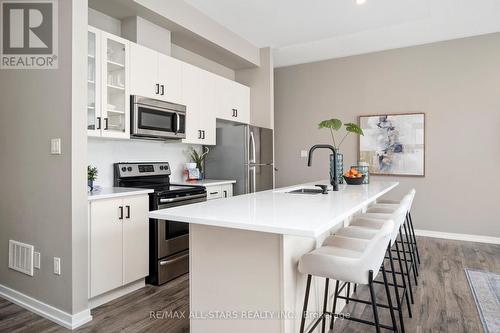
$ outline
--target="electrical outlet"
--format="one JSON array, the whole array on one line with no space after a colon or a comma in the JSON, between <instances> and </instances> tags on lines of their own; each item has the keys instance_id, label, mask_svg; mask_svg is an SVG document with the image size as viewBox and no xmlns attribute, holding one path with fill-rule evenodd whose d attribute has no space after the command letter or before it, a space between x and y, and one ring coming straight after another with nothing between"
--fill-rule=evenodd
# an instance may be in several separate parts
<instances>
[{"instance_id":1,"label":"electrical outlet","mask_svg":"<svg viewBox=\"0 0 500 333\"><path fill-rule=\"evenodd\" d=\"M308 151L306 150L301 150L300 153L301 158L307 158L308 156Z\"/></svg>"},{"instance_id":2,"label":"electrical outlet","mask_svg":"<svg viewBox=\"0 0 500 333\"><path fill-rule=\"evenodd\" d=\"M61 153L61 139L59 138L55 138L51 139L51 154L54 155L60 155Z\"/></svg>"},{"instance_id":3,"label":"electrical outlet","mask_svg":"<svg viewBox=\"0 0 500 333\"><path fill-rule=\"evenodd\" d=\"M39 269L41 268L41 256L40 252L34 252L34 268Z\"/></svg>"},{"instance_id":4,"label":"electrical outlet","mask_svg":"<svg viewBox=\"0 0 500 333\"><path fill-rule=\"evenodd\" d=\"M54 274L59 275L61 275L61 259L57 257L54 257Z\"/></svg>"}]
</instances>

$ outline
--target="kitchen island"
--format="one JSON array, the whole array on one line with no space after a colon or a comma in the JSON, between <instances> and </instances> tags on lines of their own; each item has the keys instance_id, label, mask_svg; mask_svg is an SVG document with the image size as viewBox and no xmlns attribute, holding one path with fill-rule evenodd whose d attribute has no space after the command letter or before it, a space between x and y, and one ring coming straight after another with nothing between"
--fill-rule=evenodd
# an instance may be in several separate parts
<instances>
[{"instance_id":1,"label":"kitchen island","mask_svg":"<svg viewBox=\"0 0 500 333\"><path fill-rule=\"evenodd\" d=\"M354 214L397 186L398 182L386 182L374 181L367 185L356 186L340 185L340 191L326 194L293 194L288 192L303 188L314 188L314 184L327 184L327 181L316 182L184 206L150 212L150 217L160 219L190 223L190 332L196 333L201 332L298 332L306 279L296 268L300 257L320 245L330 232L342 226ZM322 302L322 283L314 283L311 290L309 311L321 310Z\"/></svg>"}]
</instances>

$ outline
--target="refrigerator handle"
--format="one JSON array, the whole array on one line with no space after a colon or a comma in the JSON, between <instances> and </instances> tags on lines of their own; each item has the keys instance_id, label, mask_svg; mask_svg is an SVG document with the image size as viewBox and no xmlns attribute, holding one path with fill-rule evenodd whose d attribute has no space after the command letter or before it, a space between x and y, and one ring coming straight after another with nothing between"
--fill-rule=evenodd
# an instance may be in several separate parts
<instances>
[{"instance_id":1,"label":"refrigerator handle","mask_svg":"<svg viewBox=\"0 0 500 333\"><path fill-rule=\"evenodd\" d=\"M253 190L252 188L253 193L256 193L256 169L255 165L252 169L253 177L252 176L253 180Z\"/></svg>"},{"instance_id":2,"label":"refrigerator handle","mask_svg":"<svg viewBox=\"0 0 500 333\"><path fill-rule=\"evenodd\" d=\"M252 133L254 132L250 131L250 150L249 163L256 163L255 151L256 151L254 134Z\"/></svg>"}]
</instances>

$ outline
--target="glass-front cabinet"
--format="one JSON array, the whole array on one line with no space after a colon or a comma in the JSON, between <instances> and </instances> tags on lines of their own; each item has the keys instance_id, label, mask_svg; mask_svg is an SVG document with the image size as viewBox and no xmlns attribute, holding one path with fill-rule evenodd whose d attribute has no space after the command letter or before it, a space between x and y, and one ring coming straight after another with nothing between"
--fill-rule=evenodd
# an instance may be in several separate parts
<instances>
[{"instance_id":1,"label":"glass-front cabinet","mask_svg":"<svg viewBox=\"0 0 500 333\"><path fill-rule=\"evenodd\" d=\"M88 104L87 109L88 117L88 122L87 126L89 136L97 136L130 139L129 84L128 62L129 52L129 42L117 36L89 27L88 38Z\"/></svg>"},{"instance_id":2,"label":"glass-front cabinet","mask_svg":"<svg viewBox=\"0 0 500 333\"><path fill-rule=\"evenodd\" d=\"M99 31L90 27L89 26L88 37L88 71L87 82L88 92L87 115L87 128L89 136L100 136L101 128L100 124L101 120L100 114L100 103L98 99L100 96L100 86L99 82L100 78L100 64L98 61L100 52Z\"/></svg>"}]
</instances>

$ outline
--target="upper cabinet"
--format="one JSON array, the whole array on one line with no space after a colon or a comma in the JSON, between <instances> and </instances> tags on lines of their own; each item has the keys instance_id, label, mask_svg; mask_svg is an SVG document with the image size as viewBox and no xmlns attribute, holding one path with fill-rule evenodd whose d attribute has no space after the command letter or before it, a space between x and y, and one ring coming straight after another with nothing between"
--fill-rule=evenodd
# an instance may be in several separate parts
<instances>
[{"instance_id":1,"label":"upper cabinet","mask_svg":"<svg viewBox=\"0 0 500 333\"><path fill-rule=\"evenodd\" d=\"M250 120L250 88L236 82L217 76L216 83L217 118L249 124Z\"/></svg>"},{"instance_id":2,"label":"upper cabinet","mask_svg":"<svg viewBox=\"0 0 500 333\"><path fill-rule=\"evenodd\" d=\"M236 82L217 75L158 52L89 26L88 35L88 104L87 108L88 122L87 127L89 136L95 136L130 139L130 94L186 105L186 138L183 143L210 145L216 145L216 118L248 124L250 120L250 88Z\"/></svg>"},{"instance_id":3,"label":"upper cabinet","mask_svg":"<svg viewBox=\"0 0 500 333\"><path fill-rule=\"evenodd\" d=\"M182 68L183 86L182 84L183 102L186 106L186 138L182 142L193 144L216 145L216 139L215 135L216 121L215 84L214 75L194 66L187 64L183 64Z\"/></svg>"},{"instance_id":4,"label":"upper cabinet","mask_svg":"<svg viewBox=\"0 0 500 333\"><path fill-rule=\"evenodd\" d=\"M88 98L87 115L88 123L87 125L88 135L116 138L129 138L130 115L129 110L129 73L128 68L129 46L129 42L119 37L93 28L89 28L88 37Z\"/></svg>"},{"instance_id":5,"label":"upper cabinet","mask_svg":"<svg viewBox=\"0 0 500 333\"><path fill-rule=\"evenodd\" d=\"M130 94L137 95L161 100L169 102L182 104L182 62L168 56L164 55L140 45L131 43L131 59L130 63L131 81L131 85Z\"/></svg>"}]
</instances>

